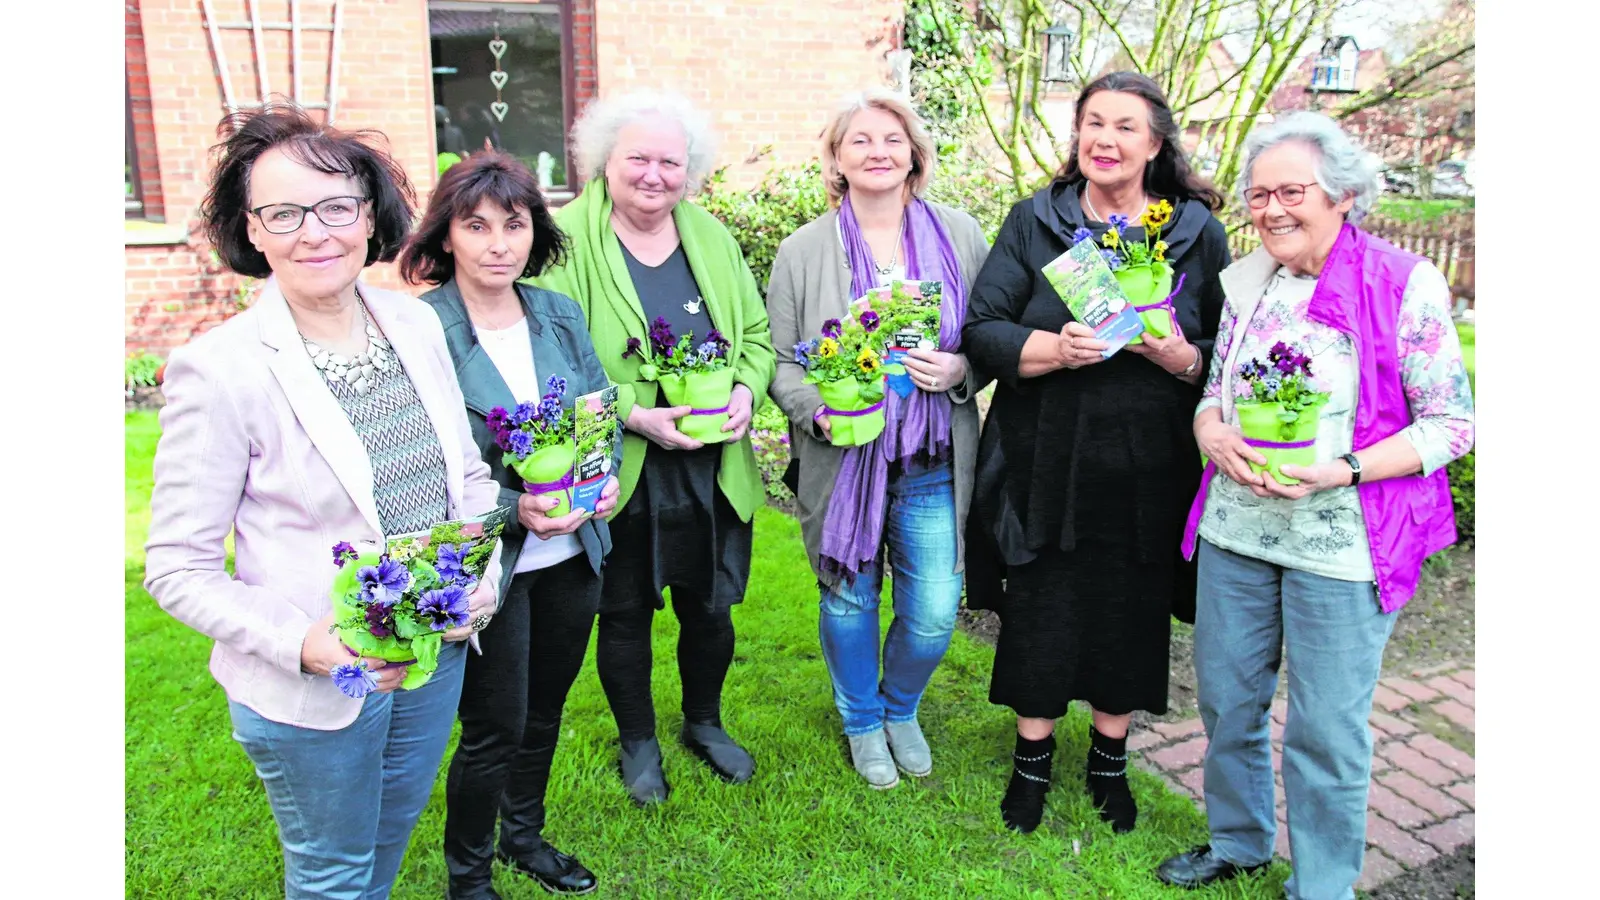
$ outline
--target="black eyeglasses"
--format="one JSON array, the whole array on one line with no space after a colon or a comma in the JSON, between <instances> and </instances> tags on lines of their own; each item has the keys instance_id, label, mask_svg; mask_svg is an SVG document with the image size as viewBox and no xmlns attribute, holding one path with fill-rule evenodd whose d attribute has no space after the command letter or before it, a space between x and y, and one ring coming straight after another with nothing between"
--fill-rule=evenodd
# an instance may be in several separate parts
<instances>
[{"instance_id":1,"label":"black eyeglasses","mask_svg":"<svg viewBox=\"0 0 1600 900\"><path fill-rule=\"evenodd\" d=\"M300 228L307 213L313 213L325 227L339 227L351 225L358 219L362 203L370 199L366 197L347 196L327 198L312 206L284 203L266 205L249 210L270 234L289 234Z\"/></svg>"},{"instance_id":2,"label":"black eyeglasses","mask_svg":"<svg viewBox=\"0 0 1600 900\"><path fill-rule=\"evenodd\" d=\"M1257 187L1252 187L1244 191L1243 195L1250 208L1261 209L1267 206L1272 196L1276 195L1281 205L1285 207L1298 206L1304 198L1306 188L1317 186L1315 182L1303 184L1284 184L1273 190Z\"/></svg>"}]
</instances>

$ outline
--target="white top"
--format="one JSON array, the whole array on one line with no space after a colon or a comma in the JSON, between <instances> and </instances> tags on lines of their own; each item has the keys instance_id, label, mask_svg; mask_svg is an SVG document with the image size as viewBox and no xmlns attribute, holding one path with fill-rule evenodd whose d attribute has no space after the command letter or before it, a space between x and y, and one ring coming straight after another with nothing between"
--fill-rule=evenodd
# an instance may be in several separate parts
<instances>
[{"instance_id":1,"label":"white top","mask_svg":"<svg viewBox=\"0 0 1600 900\"><path fill-rule=\"evenodd\" d=\"M543 393L534 362L531 338L525 316L503 330L493 330L479 327L477 333L479 342L500 373L517 402L537 402ZM542 540L530 531L515 565L514 572L519 573L546 568L569 559L583 551L581 543L575 534Z\"/></svg>"}]
</instances>

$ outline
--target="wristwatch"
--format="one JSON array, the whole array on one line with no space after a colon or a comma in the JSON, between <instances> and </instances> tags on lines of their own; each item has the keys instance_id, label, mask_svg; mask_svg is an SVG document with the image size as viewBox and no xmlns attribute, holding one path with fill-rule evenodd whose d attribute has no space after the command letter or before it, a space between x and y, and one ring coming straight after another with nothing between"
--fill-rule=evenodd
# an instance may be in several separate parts
<instances>
[{"instance_id":1,"label":"wristwatch","mask_svg":"<svg viewBox=\"0 0 1600 900\"><path fill-rule=\"evenodd\" d=\"M1348 453L1339 457L1349 465L1352 471L1351 487L1360 484L1362 468L1359 459L1352 453Z\"/></svg>"},{"instance_id":2,"label":"wristwatch","mask_svg":"<svg viewBox=\"0 0 1600 900\"><path fill-rule=\"evenodd\" d=\"M1192 363L1176 374L1181 378L1185 378L1195 373L1199 368L1203 359L1203 354L1197 346L1195 348L1195 357Z\"/></svg>"}]
</instances>

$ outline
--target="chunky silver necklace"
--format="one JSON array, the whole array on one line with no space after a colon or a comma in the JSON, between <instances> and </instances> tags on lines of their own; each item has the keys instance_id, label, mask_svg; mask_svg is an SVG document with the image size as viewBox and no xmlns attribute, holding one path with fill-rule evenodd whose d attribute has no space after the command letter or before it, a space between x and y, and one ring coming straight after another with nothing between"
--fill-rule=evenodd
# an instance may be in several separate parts
<instances>
[{"instance_id":1,"label":"chunky silver necklace","mask_svg":"<svg viewBox=\"0 0 1600 900\"><path fill-rule=\"evenodd\" d=\"M389 343L379 332L363 302L358 299L364 322L369 345L365 351L353 357L349 357L329 351L302 335L303 344L313 363L332 388L342 384L350 386L358 396L365 396L376 382L377 375L390 369L394 363L393 351Z\"/></svg>"},{"instance_id":2,"label":"chunky silver necklace","mask_svg":"<svg viewBox=\"0 0 1600 900\"><path fill-rule=\"evenodd\" d=\"M887 276L892 273L896 266L899 250L903 241L905 222L904 213L901 219L900 226L888 266L879 266L874 263L874 267L880 276Z\"/></svg>"}]
</instances>

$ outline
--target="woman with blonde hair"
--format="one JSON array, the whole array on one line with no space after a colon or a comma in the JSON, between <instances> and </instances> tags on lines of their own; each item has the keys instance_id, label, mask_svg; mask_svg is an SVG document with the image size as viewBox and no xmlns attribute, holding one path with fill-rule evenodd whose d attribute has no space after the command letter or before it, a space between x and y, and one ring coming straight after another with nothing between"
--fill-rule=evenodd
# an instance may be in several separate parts
<instances>
[{"instance_id":1,"label":"woman with blonde hair","mask_svg":"<svg viewBox=\"0 0 1600 900\"><path fill-rule=\"evenodd\" d=\"M873 789L888 789L899 783L896 767L918 778L932 771L931 752L916 719L920 700L950 641L962 592L962 529L971 495L979 423L974 397L984 382L959 351L968 291L988 251L982 231L969 214L922 199L937 155L920 119L903 99L879 88L853 96L838 110L823 135L824 179L832 208L782 241L770 277L767 305L775 346L787 348L820 333L828 322L848 316L851 300L898 279L942 281L939 349L911 351L904 361L913 389L886 394L886 427L880 436L865 446L842 448L829 443L831 423L817 386L804 382L805 367L798 355L780 354L771 393L791 421L791 448L799 473L798 507L807 554L819 582L821 643L855 768ZM880 654L878 607L885 560L892 568L894 618Z\"/></svg>"}]
</instances>

